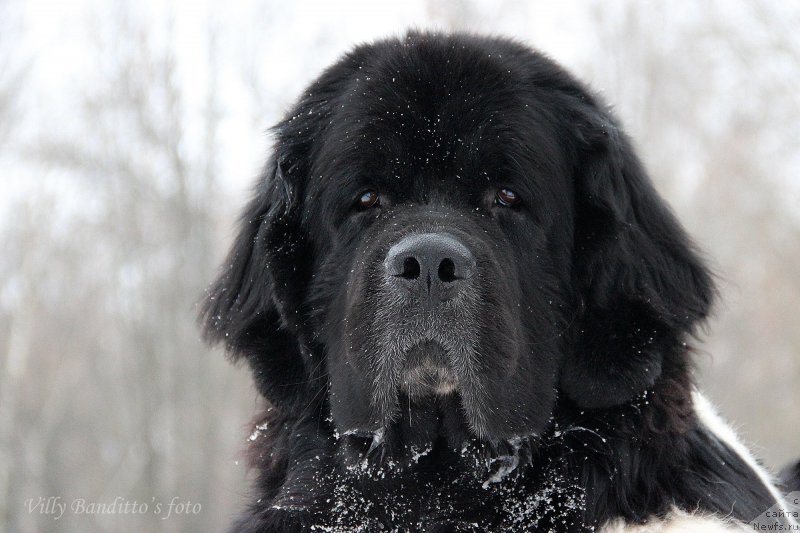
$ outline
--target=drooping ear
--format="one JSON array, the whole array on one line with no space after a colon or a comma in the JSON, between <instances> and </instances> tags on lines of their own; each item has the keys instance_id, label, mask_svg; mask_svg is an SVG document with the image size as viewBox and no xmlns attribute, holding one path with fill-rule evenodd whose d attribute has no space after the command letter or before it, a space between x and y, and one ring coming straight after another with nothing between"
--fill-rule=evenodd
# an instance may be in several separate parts
<instances>
[{"instance_id":1,"label":"drooping ear","mask_svg":"<svg viewBox=\"0 0 800 533\"><path fill-rule=\"evenodd\" d=\"M590 130L585 136L585 158L576 171L576 222L574 283L579 287L583 305L573 349L568 353L562 366L561 389L580 406L587 408L603 408L625 403L651 387L660 375L665 357L685 357L684 340L708 314L714 295L712 278L669 208L657 193L626 136L605 113L595 110L588 120Z\"/></svg>"},{"instance_id":2,"label":"drooping ear","mask_svg":"<svg viewBox=\"0 0 800 533\"><path fill-rule=\"evenodd\" d=\"M264 175L259 178L252 198L241 216L238 233L217 278L209 288L201 307L200 320L205 340L213 345L222 342L233 361L245 359L251 367L258 391L274 405L283 406L298 399L298 386L306 381L296 320L299 298L296 292L301 283L292 278L299 274L293 264L293 255L301 251L303 239L297 232L299 226L296 222L296 187L286 179L277 154L268 162Z\"/></svg>"},{"instance_id":3,"label":"drooping ear","mask_svg":"<svg viewBox=\"0 0 800 533\"><path fill-rule=\"evenodd\" d=\"M308 363L313 340L305 335L303 302L310 278L313 259L312 248L301 224L305 188L310 177L315 151L325 129L331 122L332 104L348 84L351 74L357 71L360 63L358 53L348 55L348 63L341 68L328 70L312 83L282 121L274 127L275 150L255 188L254 195L241 217L238 235L216 281L212 284L202 305L200 319L206 340L212 343L223 342L233 360L246 359L250 366L259 392L274 405L289 407L290 402L304 410L309 402L309 391L313 399L323 397L309 388L325 386L317 374L324 371L324 365Z\"/></svg>"}]
</instances>

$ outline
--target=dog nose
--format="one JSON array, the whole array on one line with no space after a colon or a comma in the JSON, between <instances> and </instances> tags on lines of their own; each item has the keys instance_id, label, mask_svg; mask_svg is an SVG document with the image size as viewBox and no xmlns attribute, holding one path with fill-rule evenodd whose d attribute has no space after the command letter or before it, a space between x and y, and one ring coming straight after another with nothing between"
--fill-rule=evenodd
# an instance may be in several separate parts
<instances>
[{"instance_id":1,"label":"dog nose","mask_svg":"<svg viewBox=\"0 0 800 533\"><path fill-rule=\"evenodd\" d=\"M456 295L465 280L470 278L475 273L476 263L474 256L467 247L451 235L443 233L425 233L407 236L391 247L387 254L384 264L387 274L400 285L418 297L427 298L435 302L445 301Z\"/></svg>"}]
</instances>

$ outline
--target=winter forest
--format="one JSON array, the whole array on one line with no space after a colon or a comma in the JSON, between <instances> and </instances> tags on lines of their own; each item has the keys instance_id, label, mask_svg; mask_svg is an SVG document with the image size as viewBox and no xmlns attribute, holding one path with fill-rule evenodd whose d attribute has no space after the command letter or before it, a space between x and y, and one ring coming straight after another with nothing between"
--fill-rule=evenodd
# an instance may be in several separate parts
<instances>
[{"instance_id":1,"label":"winter forest","mask_svg":"<svg viewBox=\"0 0 800 533\"><path fill-rule=\"evenodd\" d=\"M195 323L196 305L229 244L236 219L270 146L269 129L308 82L351 45L414 27L478 31L513 36L543 50L600 91L622 118L658 186L716 270L721 296L706 332L697 341L697 381L769 466L778 469L800 453L800 3L780 1L681 1L677 2L472 0L389 2L133 2L0 0L0 531L217 531L226 527L248 490L242 453L258 403L247 369L230 366L221 350L204 347ZM148 504L148 512L90 513L90 503L115 503ZM84 512L68 507L84 500Z\"/></svg>"}]
</instances>

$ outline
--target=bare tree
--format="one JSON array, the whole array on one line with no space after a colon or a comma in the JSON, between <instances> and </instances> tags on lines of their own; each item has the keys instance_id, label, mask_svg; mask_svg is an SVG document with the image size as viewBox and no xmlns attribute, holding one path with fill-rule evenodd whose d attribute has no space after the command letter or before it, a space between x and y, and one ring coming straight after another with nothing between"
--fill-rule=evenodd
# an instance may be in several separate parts
<instances>
[{"instance_id":1,"label":"bare tree","mask_svg":"<svg viewBox=\"0 0 800 533\"><path fill-rule=\"evenodd\" d=\"M8 505L15 459L11 451L14 447L14 429L18 414L17 398L28 363L31 347L32 324L35 318L35 302L25 297L31 289L29 278L24 275L29 265L29 253L3 246L5 258L0 259L0 279L10 280L4 284L7 288L12 282L15 294L5 299L15 300L14 305L0 306L0 324L9 324L0 329L0 345L2 349L0 361L0 439L0 525L8 522L12 511ZM6 163L6 159L10 154L9 140L16 125L21 120L19 98L24 87L27 71L22 57L13 54L14 41L21 33L17 15L6 1L1 1L0 6L0 164ZM20 233L30 230L30 226L26 226Z\"/></svg>"},{"instance_id":2,"label":"bare tree","mask_svg":"<svg viewBox=\"0 0 800 533\"><path fill-rule=\"evenodd\" d=\"M77 193L73 206L52 206L38 197L20 207L22 224L5 228L20 251L12 270L19 275L7 282L16 294L6 345L1 435L5 437L4 450L16 450L3 460L5 488L15 479L25 479L16 497L6 492L1 501L16 511L7 521L12 530L37 530L54 525L51 518L26 512L23 498L52 494L104 503L118 496L148 504L191 501L202 505L203 512L166 520L153 511L137 516L67 514L56 524L60 527L116 529L124 519L124 528L197 531L223 519L232 498L216 491L215 482L238 474L220 462L220 440L236 434L222 415L233 404L240 405L247 386L238 395L229 393L230 372L219 354L211 354L201 343L194 323L195 305L218 259L214 214L219 207L217 139L221 113L216 86L216 40L213 26L199 45L207 51L206 101L197 112L190 109L177 66L170 21L159 28L134 11L100 15L95 33L99 82L84 88L75 104L77 135L43 130L27 151L30 163L51 174L61 189ZM61 227L40 223L63 209L74 211L64 214ZM26 394L23 386L35 378L41 394Z\"/></svg>"}]
</instances>

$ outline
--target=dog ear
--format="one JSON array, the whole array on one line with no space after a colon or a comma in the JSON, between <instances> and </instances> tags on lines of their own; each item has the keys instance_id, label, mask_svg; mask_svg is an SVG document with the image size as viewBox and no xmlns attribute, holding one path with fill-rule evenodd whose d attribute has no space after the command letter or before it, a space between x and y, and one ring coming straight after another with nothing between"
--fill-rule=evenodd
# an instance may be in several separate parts
<instances>
[{"instance_id":1,"label":"dog ear","mask_svg":"<svg viewBox=\"0 0 800 533\"><path fill-rule=\"evenodd\" d=\"M299 398L298 387L307 380L297 332L297 295L292 293L292 289L302 285L288 278L298 274L291 260L302 246L303 238L296 234L296 189L285 177L279 157L275 155L268 163L264 174L258 181L252 198L241 217L237 236L217 278L209 288L201 307L200 320L205 340L211 344L223 343L232 361L245 359L250 366L259 392L274 405L283 406Z\"/></svg>"},{"instance_id":2,"label":"dog ear","mask_svg":"<svg viewBox=\"0 0 800 533\"><path fill-rule=\"evenodd\" d=\"M302 223L302 199L311 168L315 146L325 127L331 123L332 103L360 65L358 55L353 53L347 70L333 69L327 71L309 87L305 94L273 129L276 148L255 188L254 195L241 217L238 235L217 279L211 286L202 305L200 319L206 340L211 343L223 342L233 360L246 359L251 367L258 390L270 403L287 408L290 401L305 410L311 398L323 398L314 387L323 387L326 382L318 377L325 367L319 363L309 364L314 340L303 333L304 310L302 304L311 275L312 249Z\"/></svg>"},{"instance_id":3,"label":"dog ear","mask_svg":"<svg viewBox=\"0 0 800 533\"><path fill-rule=\"evenodd\" d=\"M591 130L584 139L589 148L576 176L575 284L579 287L583 305L573 350L569 351L562 367L561 388L576 404L586 408L603 408L625 403L650 388L660 375L666 357L686 357L685 339L708 314L714 295L712 279L679 223L656 191L626 136L607 115L595 110L589 121Z\"/></svg>"}]
</instances>

